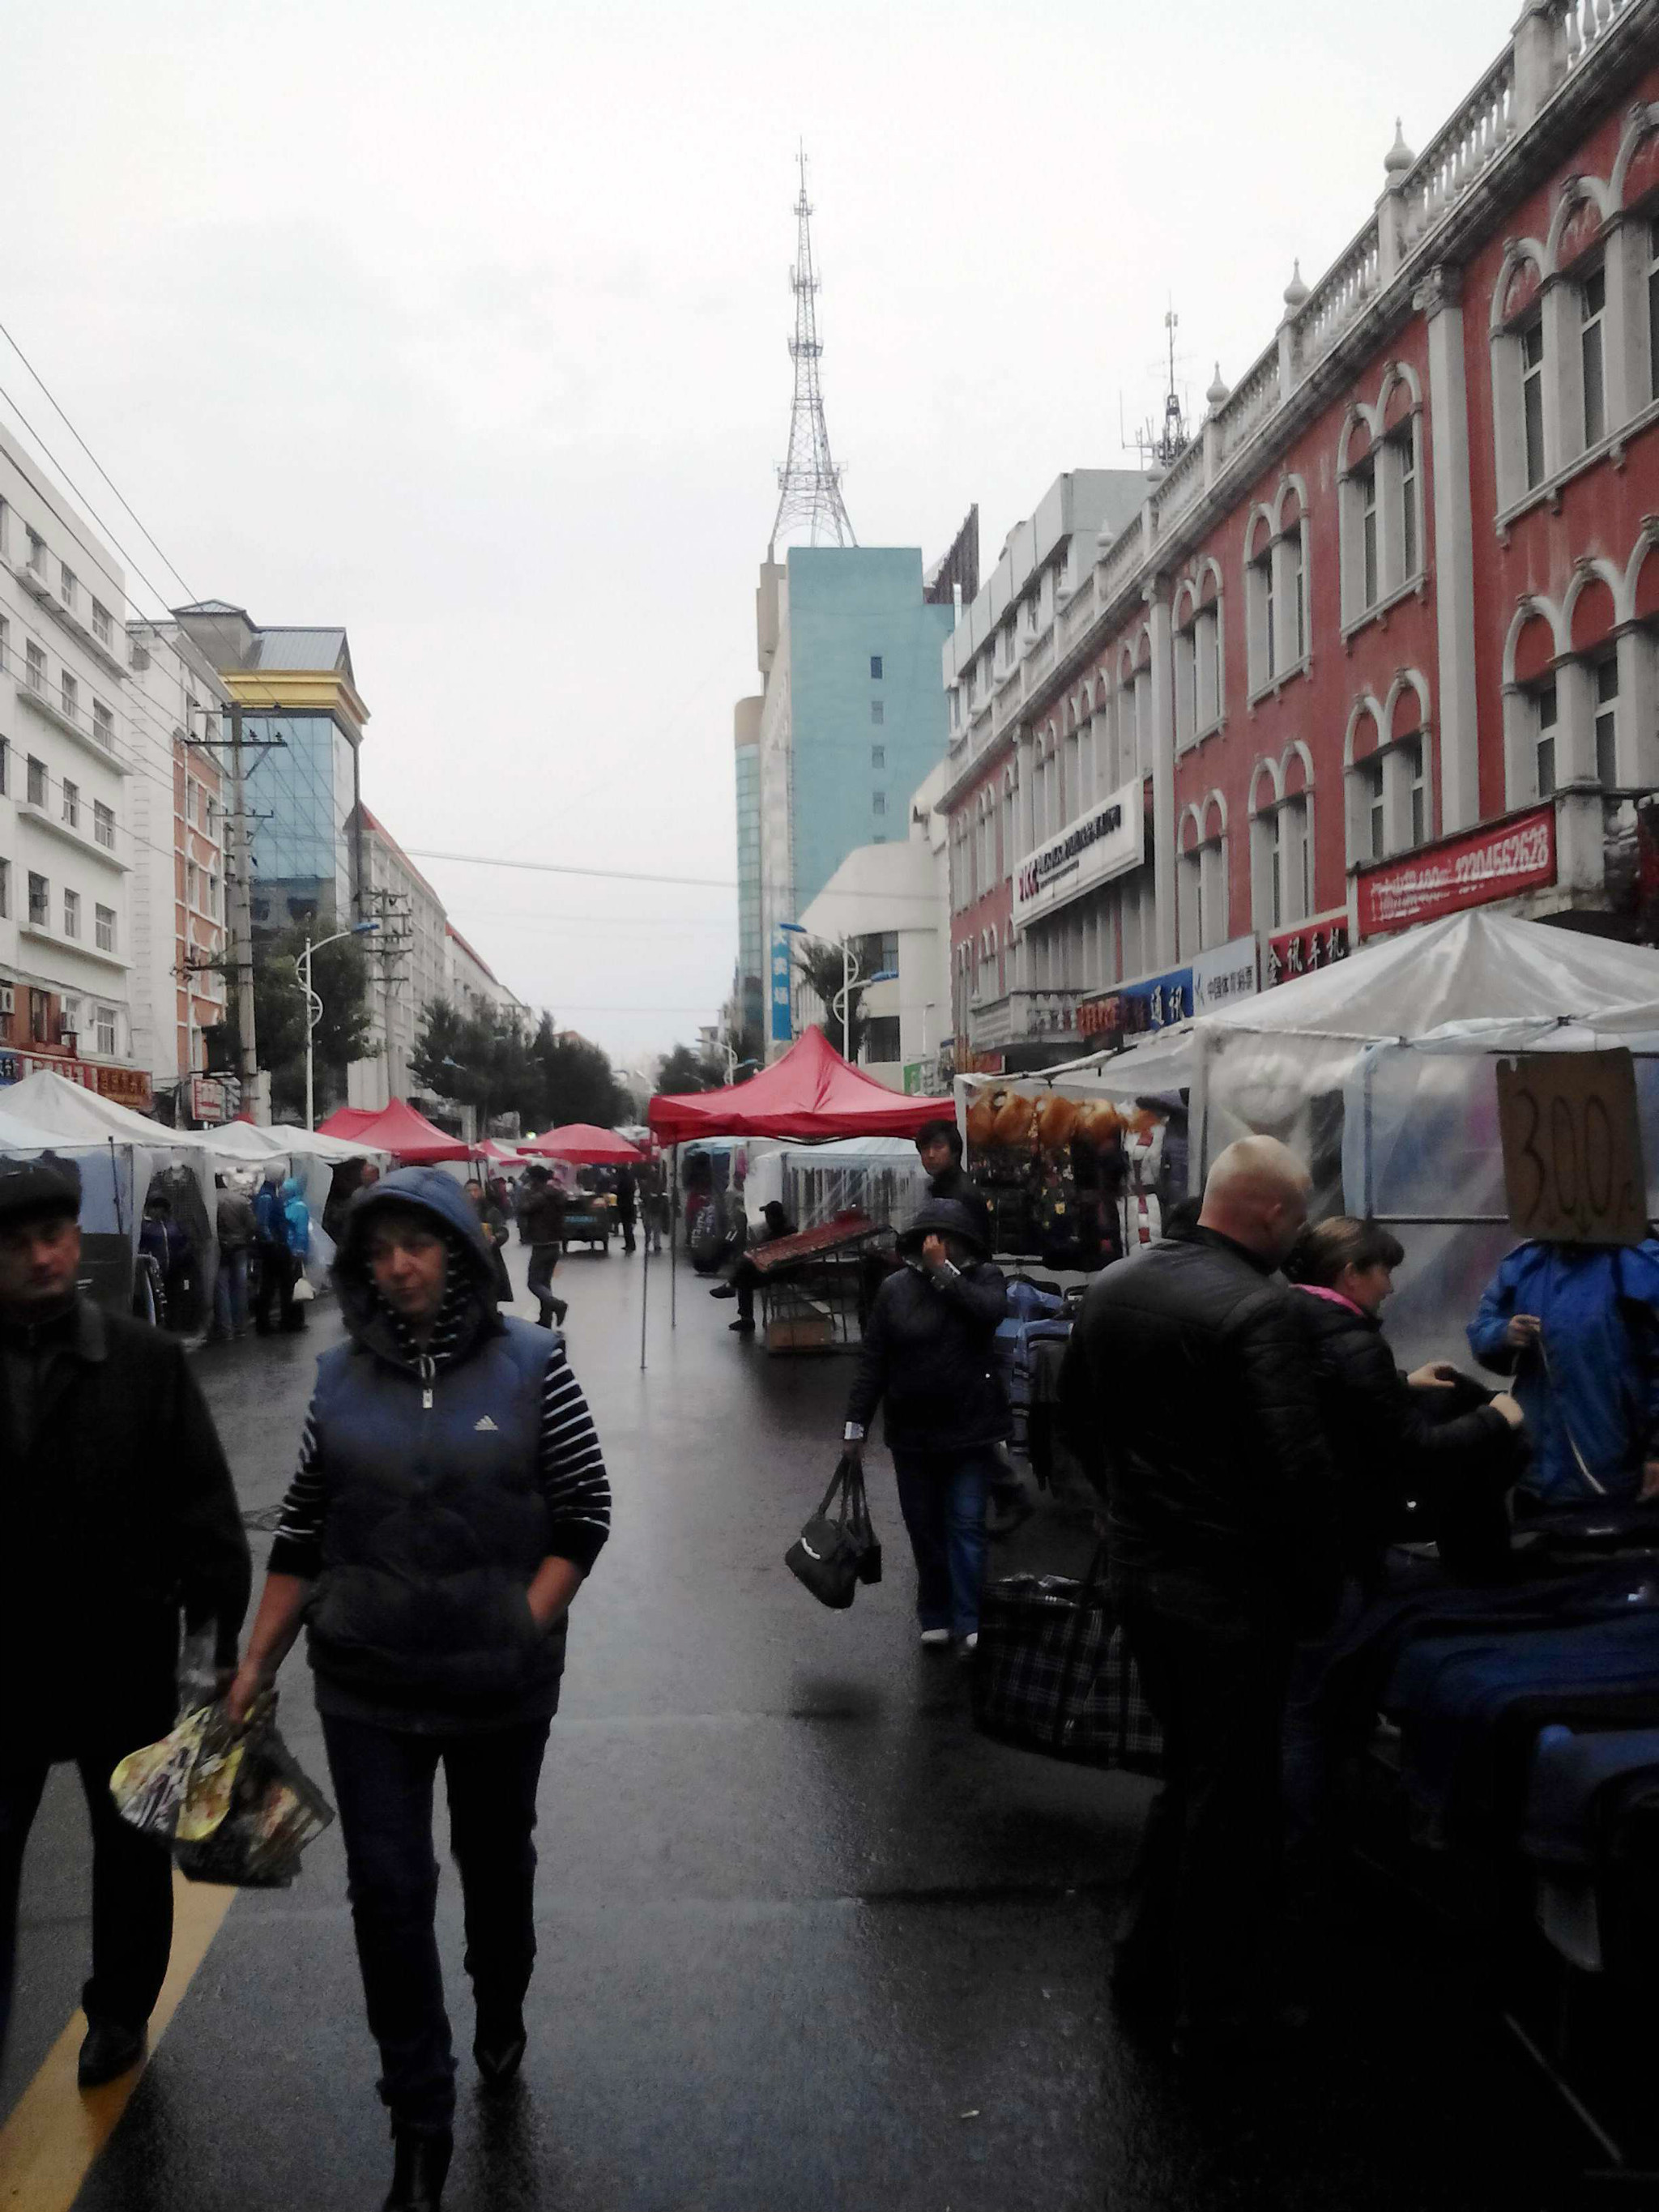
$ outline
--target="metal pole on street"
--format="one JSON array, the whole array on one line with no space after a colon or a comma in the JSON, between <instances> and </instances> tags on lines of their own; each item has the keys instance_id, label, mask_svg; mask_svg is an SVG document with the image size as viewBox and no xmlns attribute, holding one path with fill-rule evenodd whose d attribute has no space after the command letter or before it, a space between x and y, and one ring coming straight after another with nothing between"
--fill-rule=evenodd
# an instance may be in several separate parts
<instances>
[{"instance_id":1,"label":"metal pole on street","mask_svg":"<svg viewBox=\"0 0 1659 2212\"><path fill-rule=\"evenodd\" d=\"M358 923L314 943L307 936L301 962L303 970L301 987L307 1000L307 1020L306 1042L305 1113L307 1130L315 1129L314 1096L314 1032L322 1017L324 1007L312 984L312 965L314 951L348 937L377 933L382 924L377 920Z\"/></svg>"}]
</instances>

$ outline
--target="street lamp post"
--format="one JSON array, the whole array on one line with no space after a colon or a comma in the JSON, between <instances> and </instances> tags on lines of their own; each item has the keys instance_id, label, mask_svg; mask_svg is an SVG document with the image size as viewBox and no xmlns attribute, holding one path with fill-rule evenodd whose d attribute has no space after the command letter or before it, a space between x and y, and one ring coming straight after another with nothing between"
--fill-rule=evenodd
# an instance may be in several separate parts
<instances>
[{"instance_id":1,"label":"street lamp post","mask_svg":"<svg viewBox=\"0 0 1659 2212\"><path fill-rule=\"evenodd\" d=\"M867 986L897 979L898 969L880 969L866 977L860 975L857 954L854 952L851 937L845 937L838 942L842 957L843 982L842 990L832 997L830 1006L831 1017L839 1020L842 1031L842 1054L850 1062L850 994L856 981ZM810 937L812 933L799 922L785 922L776 925L781 933Z\"/></svg>"},{"instance_id":2,"label":"street lamp post","mask_svg":"<svg viewBox=\"0 0 1659 2212\"><path fill-rule=\"evenodd\" d=\"M300 963L302 969L301 987L307 1000L307 1022L306 1041L306 1126L308 1131L315 1128L314 1098L314 1032L323 1015L323 1003L313 987L312 966L314 951L348 937L368 935L378 933L381 926L379 919L358 923L313 943L307 936Z\"/></svg>"}]
</instances>

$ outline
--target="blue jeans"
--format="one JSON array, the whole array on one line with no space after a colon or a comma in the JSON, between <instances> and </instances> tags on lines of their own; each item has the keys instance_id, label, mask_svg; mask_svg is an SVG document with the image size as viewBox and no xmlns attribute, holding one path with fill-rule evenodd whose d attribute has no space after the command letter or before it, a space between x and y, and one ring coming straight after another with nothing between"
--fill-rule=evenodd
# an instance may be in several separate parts
<instances>
[{"instance_id":1,"label":"blue jeans","mask_svg":"<svg viewBox=\"0 0 1659 2212\"><path fill-rule=\"evenodd\" d=\"M248 1322L248 1252L243 1248L231 1250L221 1249L215 1287L215 1326L220 1334L242 1334Z\"/></svg>"},{"instance_id":2,"label":"blue jeans","mask_svg":"<svg viewBox=\"0 0 1659 2212\"><path fill-rule=\"evenodd\" d=\"M900 1503L917 1570L917 1615L923 1629L950 1628L960 1637L977 1632L986 1545L985 1515L988 1487L1004 1473L994 1446L982 1443L954 1453L894 1449L893 1455Z\"/></svg>"},{"instance_id":3,"label":"blue jeans","mask_svg":"<svg viewBox=\"0 0 1659 2212\"><path fill-rule=\"evenodd\" d=\"M451 1737L403 1732L325 1715L324 1733L347 1858L349 1893L370 2029L380 2047L383 2069L379 2089L395 2124L417 2132L442 2131L453 2122L455 2069L434 1924L439 1872L433 1844L434 1787L438 1765L445 1766L452 1848L461 1877L466 1943L465 1963L479 2008L510 2012L523 2002L537 1954L532 1909L537 1790L550 1725L546 1721Z\"/></svg>"}]
</instances>

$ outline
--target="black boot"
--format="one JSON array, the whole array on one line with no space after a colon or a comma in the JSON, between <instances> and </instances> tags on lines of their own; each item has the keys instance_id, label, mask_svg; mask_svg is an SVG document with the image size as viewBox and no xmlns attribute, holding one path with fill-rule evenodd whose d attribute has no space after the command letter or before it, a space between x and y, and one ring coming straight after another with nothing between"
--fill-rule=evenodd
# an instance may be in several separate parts
<instances>
[{"instance_id":1,"label":"black boot","mask_svg":"<svg viewBox=\"0 0 1659 2212\"><path fill-rule=\"evenodd\" d=\"M492 2089L504 2088L516 2076L526 2051L527 2039L520 2006L479 2005L472 2051L484 2087Z\"/></svg>"},{"instance_id":2,"label":"black boot","mask_svg":"<svg viewBox=\"0 0 1659 2212\"><path fill-rule=\"evenodd\" d=\"M447 2130L438 2132L415 2132L393 2126L394 2171L392 2189L384 2203L383 2212L438 2212L453 2151L453 2133Z\"/></svg>"},{"instance_id":3,"label":"black boot","mask_svg":"<svg viewBox=\"0 0 1659 2212\"><path fill-rule=\"evenodd\" d=\"M80 2049L77 2070L78 2086L84 2090L101 2087L130 2071L143 2057L147 2045L146 2030L142 2025L135 2030L109 2020L91 2023Z\"/></svg>"}]
</instances>

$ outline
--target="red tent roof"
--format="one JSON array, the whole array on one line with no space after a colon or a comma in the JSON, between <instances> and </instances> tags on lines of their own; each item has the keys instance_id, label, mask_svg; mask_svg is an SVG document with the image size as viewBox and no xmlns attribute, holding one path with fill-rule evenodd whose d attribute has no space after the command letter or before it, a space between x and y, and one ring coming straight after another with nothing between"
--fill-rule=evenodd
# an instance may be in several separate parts
<instances>
[{"instance_id":1,"label":"red tent roof","mask_svg":"<svg viewBox=\"0 0 1659 2212\"><path fill-rule=\"evenodd\" d=\"M520 1146L521 1155L558 1158L581 1164L643 1164L644 1155L633 1145L611 1130L580 1123L563 1125Z\"/></svg>"},{"instance_id":2,"label":"red tent roof","mask_svg":"<svg viewBox=\"0 0 1659 2212\"><path fill-rule=\"evenodd\" d=\"M848 1064L816 1026L809 1029L783 1057L743 1085L696 1094L659 1095L651 1099L648 1119L653 1133L665 1145L718 1134L812 1140L860 1135L913 1136L928 1121L955 1116L954 1100L909 1097L894 1091Z\"/></svg>"},{"instance_id":3,"label":"red tent roof","mask_svg":"<svg viewBox=\"0 0 1659 2212\"><path fill-rule=\"evenodd\" d=\"M366 1124L376 1118L377 1109L362 1109L346 1107L339 1109L319 1125L318 1132L348 1141L355 1139Z\"/></svg>"},{"instance_id":4,"label":"red tent roof","mask_svg":"<svg viewBox=\"0 0 1659 2212\"><path fill-rule=\"evenodd\" d=\"M438 1128L404 1101L393 1099L387 1107L376 1113L343 1108L320 1126L320 1133L337 1136L373 1149L384 1151L404 1161L416 1164L471 1158L474 1147Z\"/></svg>"}]
</instances>

